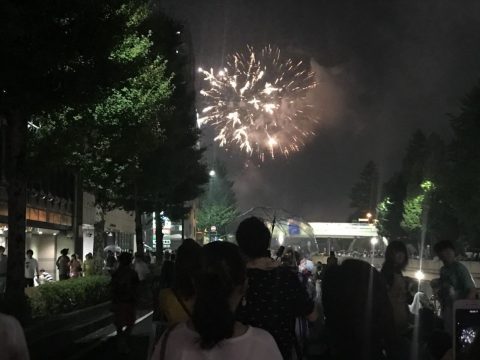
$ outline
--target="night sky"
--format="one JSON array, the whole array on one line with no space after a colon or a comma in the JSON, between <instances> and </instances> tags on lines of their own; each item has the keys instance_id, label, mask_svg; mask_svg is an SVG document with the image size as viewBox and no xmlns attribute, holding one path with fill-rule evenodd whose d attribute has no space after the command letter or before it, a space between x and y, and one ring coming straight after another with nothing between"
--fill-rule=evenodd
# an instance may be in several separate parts
<instances>
[{"instance_id":1,"label":"night sky","mask_svg":"<svg viewBox=\"0 0 480 360\"><path fill-rule=\"evenodd\" d=\"M226 54L243 49L248 44L259 46L275 43L285 52L310 58L320 86L315 91L315 101L321 125L316 135L305 148L286 159L279 157L258 165L236 151L227 152L213 144L212 131L205 131L202 142L209 148L207 156L210 161L215 158L224 160L234 181L239 207L244 210L257 205L283 208L310 221L345 221L350 213L348 194L360 171L368 160L374 160L379 166L383 181L398 169L410 134L416 129L437 132L448 141L450 133L447 114L457 112L459 100L480 78L480 1L476 0L374 0L163 0L163 5L170 14L188 23L192 36L197 66L214 67L221 65Z\"/></svg>"}]
</instances>

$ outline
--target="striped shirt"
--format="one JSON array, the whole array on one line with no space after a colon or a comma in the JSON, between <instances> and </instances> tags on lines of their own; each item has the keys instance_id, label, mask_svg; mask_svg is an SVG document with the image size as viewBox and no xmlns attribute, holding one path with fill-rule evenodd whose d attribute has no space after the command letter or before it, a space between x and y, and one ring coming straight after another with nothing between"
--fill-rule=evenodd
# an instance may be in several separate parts
<instances>
[{"instance_id":1,"label":"striped shirt","mask_svg":"<svg viewBox=\"0 0 480 360\"><path fill-rule=\"evenodd\" d=\"M39 283L42 284L50 282L53 282L54 280L53 276L47 272L43 272L40 277L39 279Z\"/></svg>"}]
</instances>

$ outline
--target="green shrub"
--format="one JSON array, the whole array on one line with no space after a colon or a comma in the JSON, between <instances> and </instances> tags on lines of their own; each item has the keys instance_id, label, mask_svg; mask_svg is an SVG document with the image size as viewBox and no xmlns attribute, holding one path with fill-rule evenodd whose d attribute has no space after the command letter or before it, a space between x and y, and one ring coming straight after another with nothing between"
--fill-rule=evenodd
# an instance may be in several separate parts
<instances>
[{"instance_id":1,"label":"green shrub","mask_svg":"<svg viewBox=\"0 0 480 360\"><path fill-rule=\"evenodd\" d=\"M31 308L33 318L45 317L49 315L65 313L95 305L109 300L110 296L110 277L104 276L90 276L45 284L34 288L29 295L29 301Z\"/></svg>"}]
</instances>

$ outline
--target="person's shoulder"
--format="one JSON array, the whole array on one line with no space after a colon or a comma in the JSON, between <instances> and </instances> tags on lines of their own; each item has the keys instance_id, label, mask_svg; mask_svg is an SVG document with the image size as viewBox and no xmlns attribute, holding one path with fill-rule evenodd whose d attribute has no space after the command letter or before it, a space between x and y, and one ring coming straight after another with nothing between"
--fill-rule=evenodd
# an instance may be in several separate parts
<instances>
[{"instance_id":1,"label":"person's shoulder","mask_svg":"<svg viewBox=\"0 0 480 360\"><path fill-rule=\"evenodd\" d=\"M274 341L274 340L271 334L267 331L263 329L256 327L250 326L249 329L249 336L253 338L260 342L267 342Z\"/></svg>"},{"instance_id":2,"label":"person's shoulder","mask_svg":"<svg viewBox=\"0 0 480 360\"><path fill-rule=\"evenodd\" d=\"M462 269L468 270L466 266L466 264L465 266L462 262L458 261L455 261L454 264L455 267L464 270Z\"/></svg>"},{"instance_id":3,"label":"person's shoulder","mask_svg":"<svg viewBox=\"0 0 480 360\"><path fill-rule=\"evenodd\" d=\"M4 328L15 327L21 327L21 326L17 319L9 315L8 315L1 313L0 314L0 327L6 327Z\"/></svg>"},{"instance_id":4,"label":"person's shoulder","mask_svg":"<svg viewBox=\"0 0 480 360\"><path fill-rule=\"evenodd\" d=\"M194 354L197 349L197 342L198 334L188 328L185 322L181 322L171 326L162 334L155 347L152 359L159 359L167 332L168 331L167 345L166 350L166 358L173 359L177 359L182 358L182 353L189 352Z\"/></svg>"},{"instance_id":5,"label":"person's shoulder","mask_svg":"<svg viewBox=\"0 0 480 360\"><path fill-rule=\"evenodd\" d=\"M174 294L171 288L164 288L159 291L159 298L162 299L169 299L174 297Z\"/></svg>"},{"instance_id":6,"label":"person's shoulder","mask_svg":"<svg viewBox=\"0 0 480 360\"><path fill-rule=\"evenodd\" d=\"M255 353L259 356L256 358L261 359L265 358L264 355L268 355L268 358L273 359L280 359L282 358L276 342L271 334L265 330L259 328L253 327L249 327L248 332L249 336L247 341L257 349Z\"/></svg>"},{"instance_id":7,"label":"person's shoulder","mask_svg":"<svg viewBox=\"0 0 480 360\"><path fill-rule=\"evenodd\" d=\"M196 341L199 335L193 330L188 327L186 322L183 321L170 326L169 330L169 342L176 343L180 346L189 344L192 345L196 344Z\"/></svg>"}]
</instances>

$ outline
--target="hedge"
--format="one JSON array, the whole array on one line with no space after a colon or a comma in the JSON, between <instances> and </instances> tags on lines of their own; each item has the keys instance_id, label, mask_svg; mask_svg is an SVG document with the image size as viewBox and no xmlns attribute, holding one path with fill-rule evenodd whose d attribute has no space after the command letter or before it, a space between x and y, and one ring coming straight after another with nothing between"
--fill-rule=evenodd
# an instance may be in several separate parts
<instances>
[{"instance_id":1,"label":"hedge","mask_svg":"<svg viewBox=\"0 0 480 360\"><path fill-rule=\"evenodd\" d=\"M91 276L48 283L34 288L29 295L29 301L33 318L39 318L59 314L66 313L99 304L110 299L110 277L104 276Z\"/></svg>"}]
</instances>

